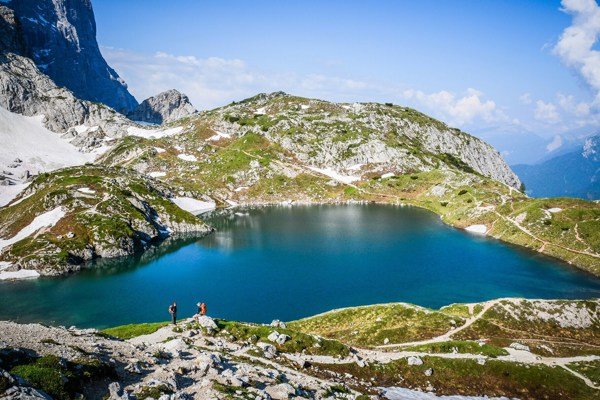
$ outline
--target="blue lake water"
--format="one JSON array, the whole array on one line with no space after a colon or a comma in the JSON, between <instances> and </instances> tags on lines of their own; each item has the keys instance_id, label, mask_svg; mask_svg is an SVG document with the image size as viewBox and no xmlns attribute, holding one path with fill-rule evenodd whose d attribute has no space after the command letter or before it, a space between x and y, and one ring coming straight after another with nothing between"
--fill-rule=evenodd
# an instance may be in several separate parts
<instances>
[{"instance_id":1,"label":"blue lake water","mask_svg":"<svg viewBox=\"0 0 600 400\"><path fill-rule=\"evenodd\" d=\"M202 239L171 240L138 257L98 262L81 272L65 278L44 278L0 283L0 319L99 328L130 323L169 320L167 308L172 301L178 301L180 319L193 315L197 301L207 302L209 316L253 322L269 322L273 319L292 320L340 307L391 302L408 302L434 308L457 302L474 302L503 297L582 299L600 297L600 280L554 259L491 239L475 235L444 225L436 215L420 209L380 205L329 205L319 206L270 207L222 212L205 217L218 231Z\"/></svg>"}]
</instances>

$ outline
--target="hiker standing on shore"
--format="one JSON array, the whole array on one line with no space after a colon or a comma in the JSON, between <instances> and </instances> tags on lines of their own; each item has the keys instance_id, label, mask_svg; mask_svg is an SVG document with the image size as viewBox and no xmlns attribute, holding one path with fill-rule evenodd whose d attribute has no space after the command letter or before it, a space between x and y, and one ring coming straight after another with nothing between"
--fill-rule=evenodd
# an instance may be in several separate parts
<instances>
[{"instance_id":1,"label":"hiker standing on shore","mask_svg":"<svg viewBox=\"0 0 600 400\"><path fill-rule=\"evenodd\" d=\"M171 314L172 320L172 322L175 326L177 323L176 324L176 319L177 307L176 302L172 302L174 303L170 305L168 309L170 314Z\"/></svg>"}]
</instances>

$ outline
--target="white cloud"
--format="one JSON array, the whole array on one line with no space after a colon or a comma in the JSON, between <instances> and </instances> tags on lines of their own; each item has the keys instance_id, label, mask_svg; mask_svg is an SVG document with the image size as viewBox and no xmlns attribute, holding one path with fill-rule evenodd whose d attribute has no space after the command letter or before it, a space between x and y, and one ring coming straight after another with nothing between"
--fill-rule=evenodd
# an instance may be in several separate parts
<instances>
[{"instance_id":1,"label":"white cloud","mask_svg":"<svg viewBox=\"0 0 600 400\"><path fill-rule=\"evenodd\" d=\"M595 0L562 0L563 11L573 15L573 19L572 24L563 31L558 42L553 50L555 54L559 56L564 64L576 70L584 80L595 92L595 106L600 107L600 52L592 48L598 40L600 33L600 8Z\"/></svg>"},{"instance_id":2,"label":"white cloud","mask_svg":"<svg viewBox=\"0 0 600 400\"><path fill-rule=\"evenodd\" d=\"M470 123L479 118L487 122L497 121L505 118L502 112L496 108L495 102L491 100L482 100L483 93L474 89L469 88L463 96L459 97L450 92L443 90L435 93L427 94L421 91L409 89L403 92L403 96L408 99L414 99L424 106L438 114L442 113L444 117L449 118L451 124L462 125Z\"/></svg>"},{"instance_id":3,"label":"white cloud","mask_svg":"<svg viewBox=\"0 0 600 400\"><path fill-rule=\"evenodd\" d=\"M562 137L560 135L556 135L551 143L549 143L546 147L547 152L551 152L561 147L563 143Z\"/></svg>"},{"instance_id":4,"label":"white cloud","mask_svg":"<svg viewBox=\"0 0 600 400\"><path fill-rule=\"evenodd\" d=\"M523 93L519 98L520 103L523 104L527 105L532 103L531 94L529 93Z\"/></svg>"},{"instance_id":5,"label":"white cloud","mask_svg":"<svg viewBox=\"0 0 600 400\"><path fill-rule=\"evenodd\" d=\"M572 95L566 96L560 93L556 96L558 97L559 104L562 108L564 110L578 117L586 116L590 114L590 105L584 102L577 103Z\"/></svg>"},{"instance_id":6,"label":"white cloud","mask_svg":"<svg viewBox=\"0 0 600 400\"><path fill-rule=\"evenodd\" d=\"M127 83L131 92L141 101L162 91L174 88L188 95L193 105L199 109L210 109L249 97L261 92L269 92L282 90L293 94L323 98L334 101L354 101L372 98L373 94L384 90L371 83L355 80L317 74L299 75L295 73L269 73L250 66L240 59L225 59L216 57L200 58L194 56L180 55L158 52L152 55L144 55L127 50L102 47L102 52L108 63L115 68Z\"/></svg>"},{"instance_id":7,"label":"white cloud","mask_svg":"<svg viewBox=\"0 0 600 400\"><path fill-rule=\"evenodd\" d=\"M536 103L536 108L534 114L534 118L541 121L552 124L559 122L561 119L556 107L553 103L547 103L539 99Z\"/></svg>"}]
</instances>

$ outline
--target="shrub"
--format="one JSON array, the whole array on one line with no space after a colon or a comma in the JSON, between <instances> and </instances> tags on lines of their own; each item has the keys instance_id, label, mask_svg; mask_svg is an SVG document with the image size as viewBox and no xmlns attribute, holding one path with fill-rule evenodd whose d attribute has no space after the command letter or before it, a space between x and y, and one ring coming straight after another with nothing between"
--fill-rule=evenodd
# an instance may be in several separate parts
<instances>
[{"instance_id":1,"label":"shrub","mask_svg":"<svg viewBox=\"0 0 600 400\"><path fill-rule=\"evenodd\" d=\"M55 399L66 400L70 400L72 397L70 393L74 393L76 387L73 387L74 383L74 375L63 367L60 359L52 355L39 358L32 364L20 365L12 369L11 373L18 375L25 379L34 387L42 390Z\"/></svg>"}]
</instances>

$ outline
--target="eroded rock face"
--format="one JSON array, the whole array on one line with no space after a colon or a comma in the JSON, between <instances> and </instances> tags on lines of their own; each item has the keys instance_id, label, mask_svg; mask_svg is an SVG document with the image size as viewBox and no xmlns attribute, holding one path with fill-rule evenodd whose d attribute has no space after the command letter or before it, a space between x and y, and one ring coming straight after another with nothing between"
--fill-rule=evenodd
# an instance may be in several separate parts
<instances>
[{"instance_id":1,"label":"eroded rock face","mask_svg":"<svg viewBox=\"0 0 600 400\"><path fill-rule=\"evenodd\" d=\"M77 98L105 104L120 112L126 113L132 111L137 105L135 98L128 92L126 84L106 62L100 52L96 39L96 27L91 0L51 0L19 1L15 0L6 5L14 10L21 27L21 32L27 56L32 58L38 68L59 86L64 86L73 92Z\"/></svg>"},{"instance_id":2,"label":"eroded rock face","mask_svg":"<svg viewBox=\"0 0 600 400\"><path fill-rule=\"evenodd\" d=\"M188 116L197 112L190 102L187 96L175 90L168 90L145 100L131 113L127 116L132 120L157 124L161 124L171 122Z\"/></svg>"},{"instance_id":3,"label":"eroded rock face","mask_svg":"<svg viewBox=\"0 0 600 400\"><path fill-rule=\"evenodd\" d=\"M0 47L0 106L12 112L28 116L45 115L44 124L49 130L61 133L66 132L72 127L84 125L88 127L71 132L73 136L80 136L76 142L81 149L88 150L94 147L105 135L109 137L121 137L126 133L126 126L132 125L126 118L112 109L101 104L80 100L69 90L63 87L59 87L46 75L41 72L32 60L23 54L22 37L20 31L21 25L13 10L5 6L0 5L0 33L4 34L0 40L4 46Z\"/></svg>"}]
</instances>

